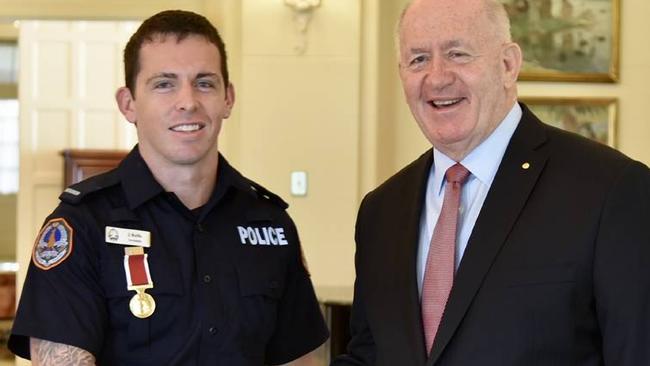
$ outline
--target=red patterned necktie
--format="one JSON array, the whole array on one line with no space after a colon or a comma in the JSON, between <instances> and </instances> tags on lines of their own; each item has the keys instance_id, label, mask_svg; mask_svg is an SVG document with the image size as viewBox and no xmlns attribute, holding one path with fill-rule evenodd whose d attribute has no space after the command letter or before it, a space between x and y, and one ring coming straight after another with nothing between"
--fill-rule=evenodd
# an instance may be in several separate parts
<instances>
[{"instance_id":1,"label":"red patterned necktie","mask_svg":"<svg viewBox=\"0 0 650 366\"><path fill-rule=\"evenodd\" d=\"M442 208L433 233L428 254L422 289L421 309L427 350L427 354L429 354L439 326L452 285L455 269L455 255L457 226L462 185L470 173L464 166L457 163L446 171L445 176L447 181Z\"/></svg>"}]
</instances>

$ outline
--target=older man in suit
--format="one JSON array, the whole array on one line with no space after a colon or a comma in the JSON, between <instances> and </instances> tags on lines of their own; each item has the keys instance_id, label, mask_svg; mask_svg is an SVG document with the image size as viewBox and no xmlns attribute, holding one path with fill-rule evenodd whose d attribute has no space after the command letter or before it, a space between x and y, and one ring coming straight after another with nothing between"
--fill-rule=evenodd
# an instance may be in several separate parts
<instances>
[{"instance_id":1,"label":"older man in suit","mask_svg":"<svg viewBox=\"0 0 650 366\"><path fill-rule=\"evenodd\" d=\"M605 146L543 124L517 99L516 81L522 61L521 49L510 38L508 17L498 0L414 0L406 9L399 24L399 70L407 102L419 126L434 147L366 196L359 211L356 229L357 242L355 295L351 318L352 337L347 354L336 358L331 365L499 365L650 365L650 171L645 165Z\"/></svg>"}]
</instances>

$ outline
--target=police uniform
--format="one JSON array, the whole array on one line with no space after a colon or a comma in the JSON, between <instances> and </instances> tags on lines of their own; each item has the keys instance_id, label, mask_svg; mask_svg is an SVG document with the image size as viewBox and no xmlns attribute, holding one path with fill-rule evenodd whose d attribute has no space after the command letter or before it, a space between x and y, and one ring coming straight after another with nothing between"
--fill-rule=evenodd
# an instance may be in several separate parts
<instances>
[{"instance_id":1,"label":"police uniform","mask_svg":"<svg viewBox=\"0 0 650 366\"><path fill-rule=\"evenodd\" d=\"M48 218L37 240L9 342L9 348L21 357L29 357L29 336L78 347L95 354L98 365L256 365L285 363L313 350L323 343L328 335L308 273L302 261L297 231L286 211L288 205L278 197L245 178L220 156L215 190L207 203L197 210L188 210L173 193L165 192L155 179L135 147L116 169L70 187L60 197L61 203ZM126 249L140 246L146 255L147 273L153 286L145 291L156 302L153 313L141 319L135 316L130 304L137 292L127 289ZM150 235L149 239L135 245L125 245L116 239L118 234Z\"/></svg>"}]
</instances>

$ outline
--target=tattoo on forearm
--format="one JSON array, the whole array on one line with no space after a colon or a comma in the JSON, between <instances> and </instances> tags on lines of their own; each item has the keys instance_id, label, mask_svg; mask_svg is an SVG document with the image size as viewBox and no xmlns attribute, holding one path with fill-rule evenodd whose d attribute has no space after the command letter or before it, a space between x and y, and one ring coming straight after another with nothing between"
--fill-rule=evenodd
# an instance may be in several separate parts
<instances>
[{"instance_id":1,"label":"tattoo on forearm","mask_svg":"<svg viewBox=\"0 0 650 366\"><path fill-rule=\"evenodd\" d=\"M81 366L95 366L95 357L90 353L80 348L68 345L43 340L35 338L30 338L30 346L32 365L37 366L56 366L60 365Z\"/></svg>"}]
</instances>

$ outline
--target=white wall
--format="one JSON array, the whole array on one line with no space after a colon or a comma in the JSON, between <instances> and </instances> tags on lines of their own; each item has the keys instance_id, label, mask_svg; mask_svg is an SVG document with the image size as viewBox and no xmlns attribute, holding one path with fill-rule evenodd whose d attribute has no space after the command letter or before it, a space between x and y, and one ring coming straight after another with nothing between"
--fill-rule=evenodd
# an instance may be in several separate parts
<instances>
[{"instance_id":1,"label":"white wall","mask_svg":"<svg viewBox=\"0 0 650 366\"><path fill-rule=\"evenodd\" d=\"M358 202L357 186L359 179L358 174L360 54L359 47L361 14L360 1L344 0L326 0L314 12L306 33L307 47L302 55L294 49L301 39L294 22L295 13L279 1L257 0L242 0L241 78L236 85L238 100L235 108L239 109L238 154L236 165L247 175L286 199L291 204L289 211L298 226L306 259L314 282L319 285L349 285L354 275L352 262L353 252L352 240L354 220ZM292 197L289 190L291 171L306 171L308 176L308 194L304 197Z\"/></svg>"}]
</instances>

